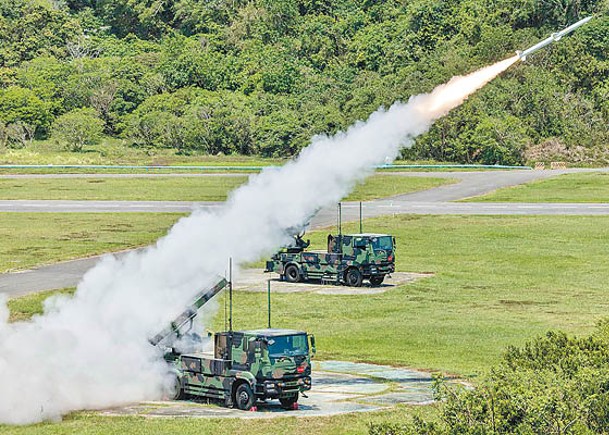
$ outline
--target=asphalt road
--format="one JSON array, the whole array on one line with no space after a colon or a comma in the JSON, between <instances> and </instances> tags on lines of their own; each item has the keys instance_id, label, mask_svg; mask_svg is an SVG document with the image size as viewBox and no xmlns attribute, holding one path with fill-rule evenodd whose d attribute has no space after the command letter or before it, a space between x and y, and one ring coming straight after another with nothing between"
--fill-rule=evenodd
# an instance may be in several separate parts
<instances>
[{"instance_id":1,"label":"asphalt road","mask_svg":"<svg viewBox=\"0 0 609 435\"><path fill-rule=\"evenodd\" d=\"M387 173L387 175L412 177L435 177L459 179L458 183L386 199L366 202L367 217L398 212L402 213L437 214L437 205L429 208L424 204L451 201L479 195L501 188L516 185L573 171L538 171L524 170L520 171L449 172L419 172ZM67 200L0 200L0 212L134 212L188 212L198 208L217 208L223 204L219 202L149 201L89 201ZM321 211L314 225L325 226L334 222L336 218L328 219L329 214L336 216L334 207ZM481 204L477 210L476 205L466 208L472 212L485 214L485 205ZM138 177L140 174L120 174L121 176ZM356 207L352 204L345 203L345 209ZM350 219L351 215L347 214L344 219ZM451 208L446 207L448 214ZM582 214L587 212L582 208ZM388 207L395 210L388 211ZM113 176L118 174L105 174Z\"/></svg>"},{"instance_id":2,"label":"asphalt road","mask_svg":"<svg viewBox=\"0 0 609 435\"><path fill-rule=\"evenodd\" d=\"M609 204L551 204L537 203L533 204L515 203L459 203L449 202L490 192L500 188L516 185L565 173L580 172L586 170L569 170L565 171L495 171L473 172L422 172L388 173L397 176L460 178L458 183L425 191L367 202L363 204L364 218L395 214L433 214L523 215L609 215ZM189 212L196 208L216 209L223 203L162 202L148 201L22 201L0 201L0 211L18 212ZM15 296L45 290L63 288L77 285L83 274L97 262L97 257L54 264L27 271L0 275L0 292ZM336 207L330 207L320 211L311 222L312 229L335 225L337 220ZM359 217L359 203L343 203L342 212L343 222L356 221ZM142 174L120 174L137 177Z\"/></svg>"}]
</instances>

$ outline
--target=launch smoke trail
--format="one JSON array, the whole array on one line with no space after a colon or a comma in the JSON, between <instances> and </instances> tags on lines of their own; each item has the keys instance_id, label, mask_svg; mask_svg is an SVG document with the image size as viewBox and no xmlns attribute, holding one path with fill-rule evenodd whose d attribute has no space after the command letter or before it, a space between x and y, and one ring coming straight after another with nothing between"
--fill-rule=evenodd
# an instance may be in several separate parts
<instances>
[{"instance_id":1,"label":"launch smoke trail","mask_svg":"<svg viewBox=\"0 0 609 435\"><path fill-rule=\"evenodd\" d=\"M257 260L261 255L269 253L285 242L287 228L299 226L319 208L336 203L388 157L394 159L402 146L410 146L414 137L426 131L435 120L463 102L467 97L517 61L517 56L464 77L457 77L428 94L412 97L407 104L397 103L387 110L381 109L369 118L332 137L319 136L293 161L280 168L269 168L250 178L249 183L235 191L221 209L213 213L198 211L178 222L167 235L142 253L134 253L121 260L108 255L85 275L73 297L55 297L46 303L44 315L35 317L30 322L8 323L8 313L4 301L0 301L0 423L22 424L58 418L72 410L101 408L130 402L160 398L172 380L158 349L149 345L147 339L167 324L214 275L224 270L228 258L232 257L236 264Z\"/></svg>"}]
</instances>

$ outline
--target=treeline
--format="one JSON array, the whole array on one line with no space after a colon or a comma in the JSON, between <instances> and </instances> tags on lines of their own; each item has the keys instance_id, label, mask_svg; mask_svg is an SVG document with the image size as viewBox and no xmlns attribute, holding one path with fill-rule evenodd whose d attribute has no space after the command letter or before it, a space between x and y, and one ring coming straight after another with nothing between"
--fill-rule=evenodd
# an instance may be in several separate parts
<instances>
[{"instance_id":1,"label":"treeline","mask_svg":"<svg viewBox=\"0 0 609 435\"><path fill-rule=\"evenodd\" d=\"M415 418L402 424L374 424L369 427L369 435L429 435L526 434L609 434L609 320L601 321L592 335L584 337L573 337L561 332L550 332L520 348L512 347L506 351L500 363L491 370L490 374L473 388L447 386L442 380L437 380L435 387L436 399L443 401L439 405L439 418L430 420Z\"/></svg>"},{"instance_id":2,"label":"treeline","mask_svg":"<svg viewBox=\"0 0 609 435\"><path fill-rule=\"evenodd\" d=\"M430 89L452 77L496 61L593 12L597 18L573 35L508 72L440 122L405 153L406 157L473 163L510 163L557 158L584 161L603 161L609 137L609 0L362 0L0 0L0 147L24 147L33 139L54 138L77 150L106 136L126 138L134 147L172 148L181 153L234 153L289 157L306 145L314 134L337 132L378 109Z\"/></svg>"}]
</instances>

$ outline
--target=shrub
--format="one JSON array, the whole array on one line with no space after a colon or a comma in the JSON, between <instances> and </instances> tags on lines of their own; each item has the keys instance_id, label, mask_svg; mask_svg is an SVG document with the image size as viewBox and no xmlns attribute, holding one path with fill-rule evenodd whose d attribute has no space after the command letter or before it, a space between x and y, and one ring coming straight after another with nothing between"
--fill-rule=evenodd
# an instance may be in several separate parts
<instances>
[{"instance_id":1,"label":"shrub","mask_svg":"<svg viewBox=\"0 0 609 435\"><path fill-rule=\"evenodd\" d=\"M72 151L81 151L85 145L92 145L97 143L101 140L104 125L103 121L99 119L94 109L87 108L73 110L57 118L53 124L52 129L52 138L64 143Z\"/></svg>"},{"instance_id":2,"label":"shrub","mask_svg":"<svg viewBox=\"0 0 609 435\"><path fill-rule=\"evenodd\" d=\"M520 348L512 347L507 350L500 362L476 388L452 387L438 380L435 386L436 398L441 401L441 420L438 424L425 422L418 419L399 425L371 425L369 432L374 435L387 434L404 435L414 433L443 434L531 434L535 433L554 434L604 434L609 432L609 320L600 323L594 333L587 337L571 337L561 332L549 332Z\"/></svg>"}]
</instances>

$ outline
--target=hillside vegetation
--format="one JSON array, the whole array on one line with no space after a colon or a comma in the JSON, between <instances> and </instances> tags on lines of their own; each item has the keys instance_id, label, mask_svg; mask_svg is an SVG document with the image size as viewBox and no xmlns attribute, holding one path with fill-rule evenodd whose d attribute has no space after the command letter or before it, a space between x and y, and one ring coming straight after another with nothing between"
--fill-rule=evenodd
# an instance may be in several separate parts
<instances>
[{"instance_id":1,"label":"hillside vegetation","mask_svg":"<svg viewBox=\"0 0 609 435\"><path fill-rule=\"evenodd\" d=\"M462 74L506 57L592 12L597 18L567 38L513 68L433 127L403 157L468 163L513 164L534 160L561 159L582 162L605 162L609 130L609 0L333 0L0 0L0 149L27 147L33 139L52 139L78 152L108 136L124 139L128 145L152 151L165 147L181 154L249 154L278 157L294 155L314 134L333 133L367 117L378 108L429 90L457 74Z\"/></svg>"}]
</instances>

